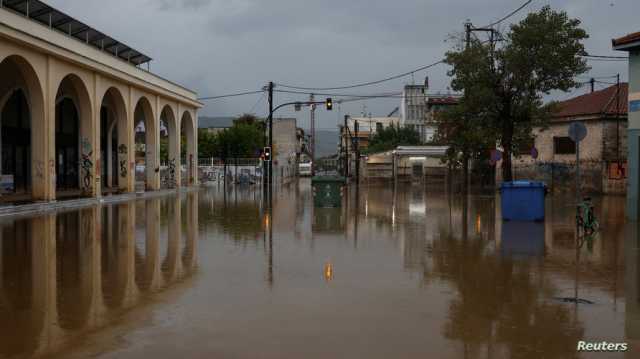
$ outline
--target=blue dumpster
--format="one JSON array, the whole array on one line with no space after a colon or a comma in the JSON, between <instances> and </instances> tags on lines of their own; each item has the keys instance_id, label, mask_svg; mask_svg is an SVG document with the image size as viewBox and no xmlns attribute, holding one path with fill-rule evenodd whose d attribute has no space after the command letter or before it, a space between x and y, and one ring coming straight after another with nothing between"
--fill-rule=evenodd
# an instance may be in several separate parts
<instances>
[{"instance_id":1,"label":"blue dumpster","mask_svg":"<svg viewBox=\"0 0 640 359\"><path fill-rule=\"evenodd\" d=\"M545 217L545 204L546 186L543 182L527 181L502 182L501 189L501 196L502 216L503 220L512 221L543 221Z\"/></svg>"}]
</instances>

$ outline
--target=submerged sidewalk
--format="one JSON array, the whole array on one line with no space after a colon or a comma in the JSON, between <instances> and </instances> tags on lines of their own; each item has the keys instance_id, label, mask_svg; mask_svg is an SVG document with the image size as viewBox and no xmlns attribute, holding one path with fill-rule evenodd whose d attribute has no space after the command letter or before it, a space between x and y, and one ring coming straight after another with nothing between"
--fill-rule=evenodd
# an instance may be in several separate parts
<instances>
[{"instance_id":1,"label":"submerged sidewalk","mask_svg":"<svg viewBox=\"0 0 640 359\"><path fill-rule=\"evenodd\" d=\"M56 211L70 210L98 205L124 202L133 200L150 198L182 193L197 191L202 187L198 186L191 186L189 187L182 187L178 189L169 189L154 191L137 192L122 194L112 194L97 198L84 198L44 202L36 202L27 204L13 205L9 204L0 206L0 218L28 216L46 213Z\"/></svg>"}]
</instances>

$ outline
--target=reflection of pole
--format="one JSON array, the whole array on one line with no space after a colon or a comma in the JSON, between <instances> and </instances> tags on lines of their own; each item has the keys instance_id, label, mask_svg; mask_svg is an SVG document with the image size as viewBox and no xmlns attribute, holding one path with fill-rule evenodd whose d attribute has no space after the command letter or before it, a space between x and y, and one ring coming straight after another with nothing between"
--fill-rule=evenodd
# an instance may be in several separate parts
<instances>
[{"instance_id":1,"label":"reflection of pole","mask_svg":"<svg viewBox=\"0 0 640 359\"><path fill-rule=\"evenodd\" d=\"M274 279L273 268L274 265L273 260L273 219L272 214L273 212L270 206L269 212L268 235L268 245L269 249L268 256L268 280L270 287L273 286Z\"/></svg>"},{"instance_id":2,"label":"reflection of pole","mask_svg":"<svg viewBox=\"0 0 640 359\"><path fill-rule=\"evenodd\" d=\"M356 182L355 203L355 212L354 233L354 248L357 248L358 235L358 231L359 211L359 187Z\"/></svg>"},{"instance_id":3,"label":"reflection of pole","mask_svg":"<svg viewBox=\"0 0 640 359\"><path fill-rule=\"evenodd\" d=\"M271 153L270 154L271 158L269 158L268 167L268 175L269 193L272 189L272 178L273 148L273 90L274 86L273 82L269 82L268 88L269 106L269 115L268 119L269 123L269 145Z\"/></svg>"},{"instance_id":4,"label":"reflection of pole","mask_svg":"<svg viewBox=\"0 0 640 359\"><path fill-rule=\"evenodd\" d=\"M580 141L577 141L576 144L576 195L578 205L581 201L580 186Z\"/></svg>"},{"instance_id":5,"label":"reflection of pole","mask_svg":"<svg viewBox=\"0 0 640 359\"><path fill-rule=\"evenodd\" d=\"M462 234L463 240L467 240L468 236L468 195L466 191L463 191L462 200L463 200L462 207Z\"/></svg>"},{"instance_id":6,"label":"reflection of pole","mask_svg":"<svg viewBox=\"0 0 640 359\"><path fill-rule=\"evenodd\" d=\"M343 136L345 152L344 167L344 174L347 179L349 176L349 152L350 140L348 143L348 137L349 133L348 126L348 121L349 115L345 115L344 117L344 121Z\"/></svg>"},{"instance_id":7,"label":"reflection of pole","mask_svg":"<svg viewBox=\"0 0 640 359\"><path fill-rule=\"evenodd\" d=\"M359 124L357 120L356 119L354 126L355 138L356 136L355 143L356 141L355 148L355 153L356 159L355 163L356 169L356 188L358 188L360 179L360 158L359 137Z\"/></svg>"},{"instance_id":8,"label":"reflection of pole","mask_svg":"<svg viewBox=\"0 0 640 359\"><path fill-rule=\"evenodd\" d=\"M310 96L310 113L311 147L311 154L312 164L311 168L312 176L315 175L314 166L315 168L315 104L313 104L314 100L314 96L312 93Z\"/></svg>"}]
</instances>

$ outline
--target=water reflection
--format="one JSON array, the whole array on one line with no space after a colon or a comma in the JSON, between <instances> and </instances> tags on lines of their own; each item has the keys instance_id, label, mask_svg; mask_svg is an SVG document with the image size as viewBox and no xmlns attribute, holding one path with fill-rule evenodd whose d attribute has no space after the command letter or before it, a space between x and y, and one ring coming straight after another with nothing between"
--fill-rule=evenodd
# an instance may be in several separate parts
<instances>
[{"instance_id":1,"label":"water reflection","mask_svg":"<svg viewBox=\"0 0 640 359\"><path fill-rule=\"evenodd\" d=\"M190 193L182 197L123 203L111 206L96 207L26 219L10 220L0 224L2 236L0 240L0 357L41 355L55 353L77 337L108 325L141 304L144 295L157 295L174 284L191 276L197 267L197 215L198 193ZM168 242L162 243L161 206L168 206ZM166 246L166 258L160 258L160 246ZM187 211L186 219L181 216L182 206Z\"/></svg>"}]
</instances>

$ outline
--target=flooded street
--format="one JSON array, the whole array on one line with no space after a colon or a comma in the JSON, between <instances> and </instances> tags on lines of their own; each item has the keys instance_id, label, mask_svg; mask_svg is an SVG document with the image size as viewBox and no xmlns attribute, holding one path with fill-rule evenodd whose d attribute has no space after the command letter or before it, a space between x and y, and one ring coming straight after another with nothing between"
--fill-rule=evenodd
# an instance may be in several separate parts
<instances>
[{"instance_id":1,"label":"flooded street","mask_svg":"<svg viewBox=\"0 0 640 359\"><path fill-rule=\"evenodd\" d=\"M271 213L264 210L260 192L240 188L227 193L216 187L177 196L135 201L35 217L2 220L0 246L0 358L62 357L139 358L640 358L640 259L638 229L624 222L624 197L595 198L601 233L595 240L577 244L574 238L575 212L571 198L548 198L546 223L501 222L498 198L486 195L448 195L440 189L408 185L394 192L391 187L352 187L341 209L314 209L310 181L304 180L276 192ZM630 343L627 353L576 353L579 340Z\"/></svg>"}]
</instances>

